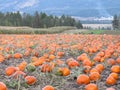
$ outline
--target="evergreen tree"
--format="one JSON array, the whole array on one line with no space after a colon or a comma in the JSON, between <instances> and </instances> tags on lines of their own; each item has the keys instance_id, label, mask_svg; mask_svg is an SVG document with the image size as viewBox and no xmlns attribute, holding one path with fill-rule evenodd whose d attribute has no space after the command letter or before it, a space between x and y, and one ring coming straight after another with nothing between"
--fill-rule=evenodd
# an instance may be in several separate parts
<instances>
[{"instance_id":1,"label":"evergreen tree","mask_svg":"<svg viewBox=\"0 0 120 90\"><path fill-rule=\"evenodd\" d=\"M114 18L112 22L113 28L114 30L119 28L119 20L117 15L114 15Z\"/></svg>"},{"instance_id":2,"label":"evergreen tree","mask_svg":"<svg viewBox=\"0 0 120 90\"><path fill-rule=\"evenodd\" d=\"M36 11L34 15L34 18L33 27L38 28L40 28L40 17L38 11Z\"/></svg>"}]
</instances>

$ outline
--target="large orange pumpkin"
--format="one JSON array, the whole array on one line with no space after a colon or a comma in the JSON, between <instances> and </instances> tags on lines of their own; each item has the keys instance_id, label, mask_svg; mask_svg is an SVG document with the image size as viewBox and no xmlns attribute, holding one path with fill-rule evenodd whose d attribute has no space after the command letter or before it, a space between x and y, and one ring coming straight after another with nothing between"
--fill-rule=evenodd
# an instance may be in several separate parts
<instances>
[{"instance_id":1,"label":"large orange pumpkin","mask_svg":"<svg viewBox=\"0 0 120 90\"><path fill-rule=\"evenodd\" d=\"M82 74L78 76L77 79L77 84L89 84L90 82L90 80L88 76L84 74Z\"/></svg>"}]
</instances>

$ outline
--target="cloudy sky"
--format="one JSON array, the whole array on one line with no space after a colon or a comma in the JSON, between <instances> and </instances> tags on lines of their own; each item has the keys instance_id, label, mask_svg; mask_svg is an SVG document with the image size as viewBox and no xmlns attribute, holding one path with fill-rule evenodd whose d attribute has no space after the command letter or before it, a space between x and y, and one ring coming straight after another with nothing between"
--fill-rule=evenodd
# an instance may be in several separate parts
<instances>
[{"instance_id":1,"label":"cloudy sky","mask_svg":"<svg viewBox=\"0 0 120 90\"><path fill-rule=\"evenodd\" d=\"M111 14L115 14L120 12L120 0L0 0L0 11L5 12L13 12L18 11L23 12L32 13L36 11L42 12L46 12L47 14L60 15L65 14L75 16L91 16L91 17L95 15L100 16L111 16Z\"/></svg>"}]
</instances>

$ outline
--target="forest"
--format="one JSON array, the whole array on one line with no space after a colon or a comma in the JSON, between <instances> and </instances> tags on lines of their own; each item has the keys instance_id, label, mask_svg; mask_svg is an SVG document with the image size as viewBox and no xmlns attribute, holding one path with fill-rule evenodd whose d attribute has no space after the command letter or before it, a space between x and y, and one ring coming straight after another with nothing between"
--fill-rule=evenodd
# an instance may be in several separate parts
<instances>
[{"instance_id":1,"label":"forest","mask_svg":"<svg viewBox=\"0 0 120 90\"><path fill-rule=\"evenodd\" d=\"M18 11L16 12L10 12L4 13L0 12L0 25L3 26L27 26L35 28L45 28L59 26L73 26L79 28L83 28L83 27L80 21L78 20L76 20L70 16L63 15L59 17L58 16L48 15L45 13L40 12L42 13L40 13L37 11L32 15L28 13L24 13L22 14Z\"/></svg>"}]
</instances>

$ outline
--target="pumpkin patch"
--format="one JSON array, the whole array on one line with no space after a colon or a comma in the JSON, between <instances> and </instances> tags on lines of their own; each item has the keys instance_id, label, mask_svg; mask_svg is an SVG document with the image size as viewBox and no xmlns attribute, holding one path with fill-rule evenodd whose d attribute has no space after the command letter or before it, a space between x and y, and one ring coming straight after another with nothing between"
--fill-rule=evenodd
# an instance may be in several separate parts
<instances>
[{"instance_id":1,"label":"pumpkin patch","mask_svg":"<svg viewBox=\"0 0 120 90\"><path fill-rule=\"evenodd\" d=\"M120 72L120 36L112 35L95 35L65 34L47 34L43 35L0 35L0 86L0 90L22 90L26 87L26 90L33 90L37 88L37 90L67 90L79 90L114 90L111 88L112 86L115 90L119 90L120 84L119 86Z\"/></svg>"}]
</instances>

